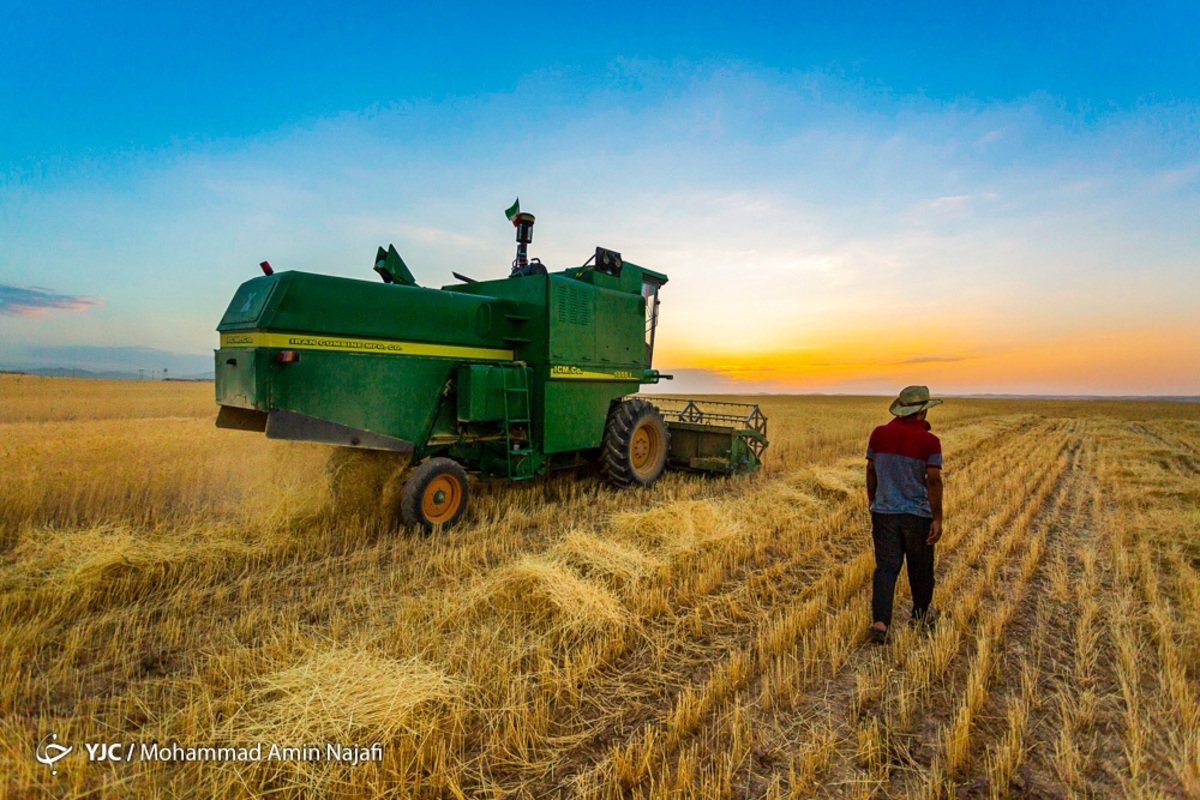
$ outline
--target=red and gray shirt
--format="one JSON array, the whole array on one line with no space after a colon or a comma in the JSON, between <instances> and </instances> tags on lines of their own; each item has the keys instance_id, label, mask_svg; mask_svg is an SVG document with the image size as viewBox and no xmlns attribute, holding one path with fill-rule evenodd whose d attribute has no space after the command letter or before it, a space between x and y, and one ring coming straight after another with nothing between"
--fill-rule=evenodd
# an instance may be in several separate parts
<instances>
[{"instance_id":1,"label":"red and gray shirt","mask_svg":"<svg viewBox=\"0 0 1200 800\"><path fill-rule=\"evenodd\" d=\"M873 512L888 514L909 514L929 518L933 516L928 499L925 477L927 467L942 467L941 441L931 433L929 423L914 416L897 417L887 424L877 427L871 435L866 455L867 459L873 461L878 482L874 501L869 509Z\"/></svg>"}]
</instances>

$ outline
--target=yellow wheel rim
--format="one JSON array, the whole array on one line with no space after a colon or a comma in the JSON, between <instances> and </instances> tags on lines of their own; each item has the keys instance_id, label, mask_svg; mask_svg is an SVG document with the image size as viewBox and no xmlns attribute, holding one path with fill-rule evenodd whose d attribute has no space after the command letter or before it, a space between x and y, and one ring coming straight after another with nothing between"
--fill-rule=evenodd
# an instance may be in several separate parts
<instances>
[{"instance_id":1,"label":"yellow wheel rim","mask_svg":"<svg viewBox=\"0 0 1200 800\"><path fill-rule=\"evenodd\" d=\"M644 475L650 473L657 464L659 460L662 448L662 439L657 429L648 425L642 425L635 430L632 436L630 450L630 462L633 469L638 475Z\"/></svg>"},{"instance_id":2,"label":"yellow wheel rim","mask_svg":"<svg viewBox=\"0 0 1200 800\"><path fill-rule=\"evenodd\" d=\"M463 494L462 488L458 481L448 475L439 475L432 480L425 489L422 495L421 508L424 516L431 524L438 524L447 522L453 518L462 504Z\"/></svg>"}]
</instances>

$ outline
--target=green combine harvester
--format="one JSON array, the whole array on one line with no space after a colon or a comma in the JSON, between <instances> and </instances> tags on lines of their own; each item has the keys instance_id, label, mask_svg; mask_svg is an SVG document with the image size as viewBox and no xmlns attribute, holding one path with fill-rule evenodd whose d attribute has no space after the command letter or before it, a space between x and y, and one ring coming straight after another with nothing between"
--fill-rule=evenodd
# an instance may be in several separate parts
<instances>
[{"instance_id":1,"label":"green combine harvester","mask_svg":"<svg viewBox=\"0 0 1200 800\"><path fill-rule=\"evenodd\" d=\"M264 432L268 437L395 453L411 470L403 486L400 506L405 522L428 529L453 526L468 505L470 472L480 479L528 480L552 470L599 463L607 480L617 487L649 486L667 467L737 475L757 469L767 444L767 421L757 405L680 400L654 401L634 396L642 386L670 378L651 368L661 289L668 276L622 260L620 254L600 247L586 264L553 273L527 254L535 218L514 206L508 214L517 230L517 255L508 278L478 281L453 273L463 282L438 289L420 287L394 247L379 248L374 267L383 283L297 272L274 272L267 261L261 264L264 275L242 283L219 324L220 348L214 353L218 427Z\"/></svg>"}]
</instances>

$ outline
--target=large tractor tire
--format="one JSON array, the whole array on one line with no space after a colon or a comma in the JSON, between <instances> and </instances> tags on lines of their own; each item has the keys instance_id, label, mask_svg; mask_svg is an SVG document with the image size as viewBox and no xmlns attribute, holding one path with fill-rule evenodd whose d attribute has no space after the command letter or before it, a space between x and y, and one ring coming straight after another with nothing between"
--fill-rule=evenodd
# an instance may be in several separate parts
<instances>
[{"instance_id":1,"label":"large tractor tire","mask_svg":"<svg viewBox=\"0 0 1200 800\"><path fill-rule=\"evenodd\" d=\"M648 486L660 477L666 465L669 445L669 430L657 407L644 400L635 398L618 403L611 409L607 420L601 457L603 476L616 487Z\"/></svg>"},{"instance_id":2,"label":"large tractor tire","mask_svg":"<svg viewBox=\"0 0 1200 800\"><path fill-rule=\"evenodd\" d=\"M466 509L469 497L469 486L466 471L457 463L449 458L432 458L415 469L404 486L401 501L401 510L404 521L428 531L440 526L444 530L453 526L460 518Z\"/></svg>"}]
</instances>

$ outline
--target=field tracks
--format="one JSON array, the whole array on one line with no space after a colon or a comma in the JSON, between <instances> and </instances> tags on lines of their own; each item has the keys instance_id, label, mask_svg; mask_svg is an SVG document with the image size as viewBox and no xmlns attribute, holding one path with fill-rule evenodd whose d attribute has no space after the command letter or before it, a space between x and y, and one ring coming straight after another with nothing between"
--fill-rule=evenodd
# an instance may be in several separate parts
<instances>
[{"instance_id":1,"label":"field tracks","mask_svg":"<svg viewBox=\"0 0 1200 800\"><path fill-rule=\"evenodd\" d=\"M576 788L624 786L627 792L643 786L660 786L665 794L679 787L680 776L701 775L714 785L743 783L750 789L783 785L783 775L794 774L800 782L833 753L807 752L795 763L786 756L788 731L778 730L780 742L757 741L766 737L746 735L748 730L763 730L763 716L787 718L796 708L805 708L804 691L826 692L829 677L844 674L841 665L856 649L867 615L868 580L873 567L861 521L856 523L856 536L834 549L841 562L806 586L795 588L794 601L769 611L761 611L754 625L737 636L747 643L709 670L706 680L689 684L674 696L671 711L637 732L632 742L619 744L591 770L575 777ZM962 467L963 480L993 481L1006 473L1013 482L1023 477L1010 463L1029 442L1019 440L998 451L1000 458ZM826 543L823 555L828 556L829 540L845 539L835 531L848 523L857 498L847 496L827 513L824 523L831 528L818 537ZM990 514L976 532L976 541L984 543L1013 518L1015 508L1008 513ZM814 733L819 749L827 749L835 736ZM805 549L793 562L802 566L817 555ZM702 746L686 750L680 744L698 739ZM787 593L787 579L779 579L774 588ZM726 756L718 762L705 754L723 752ZM747 763L748 753L767 765ZM719 744L740 745L731 752ZM1040 480L1048 485L1053 476L1046 474ZM766 570L777 575L778 562ZM961 525L958 536L971 526ZM947 547L956 540L951 534ZM982 544L973 549L976 557Z\"/></svg>"}]
</instances>

